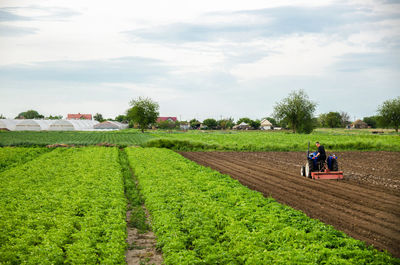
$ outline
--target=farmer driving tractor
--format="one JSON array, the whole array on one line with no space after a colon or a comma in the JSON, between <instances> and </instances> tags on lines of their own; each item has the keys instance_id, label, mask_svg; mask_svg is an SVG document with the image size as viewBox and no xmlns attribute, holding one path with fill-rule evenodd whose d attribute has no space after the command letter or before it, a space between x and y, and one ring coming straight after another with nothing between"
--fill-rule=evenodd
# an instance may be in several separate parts
<instances>
[{"instance_id":1,"label":"farmer driving tractor","mask_svg":"<svg viewBox=\"0 0 400 265\"><path fill-rule=\"evenodd\" d=\"M314 159L317 159L317 161L320 165L321 170L323 166L323 163L324 165L326 159L326 155L325 150L323 145L321 145L317 140L316 145L318 149L317 148L317 153Z\"/></svg>"},{"instance_id":2,"label":"farmer driving tractor","mask_svg":"<svg viewBox=\"0 0 400 265\"><path fill-rule=\"evenodd\" d=\"M317 148L318 148L316 152L310 154L310 142L308 142L307 161L305 165L301 167L301 176L305 176L309 178L316 179L343 179L343 171L338 171L338 163L336 155L332 154L327 157L324 146L317 141L316 144Z\"/></svg>"}]
</instances>

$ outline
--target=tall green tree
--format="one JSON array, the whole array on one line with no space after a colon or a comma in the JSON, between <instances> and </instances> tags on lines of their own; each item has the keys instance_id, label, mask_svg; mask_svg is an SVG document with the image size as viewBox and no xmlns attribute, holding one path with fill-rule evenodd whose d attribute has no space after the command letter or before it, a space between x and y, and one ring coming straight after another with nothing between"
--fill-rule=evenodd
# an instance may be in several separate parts
<instances>
[{"instance_id":1,"label":"tall green tree","mask_svg":"<svg viewBox=\"0 0 400 265\"><path fill-rule=\"evenodd\" d=\"M325 113L321 113L318 117L318 122L321 127L327 127L326 116L328 115Z\"/></svg>"},{"instance_id":2,"label":"tall green tree","mask_svg":"<svg viewBox=\"0 0 400 265\"><path fill-rule=\"evenodd\" d=\"M350 115L346 112L342 111L340 112L341 120L341 125L342 127L346 127L346 126L351 124L350 119Z\"/></svg>"},{"instance_id":3,"label":"tall green tree","mask_svg":"<svg viewBox=\"0 0 400 265\"><path fill-rule=\"evenodd\" d=\"M384 100L383 104L378 107L378 112L382 118L381 119L383 125L385 126L394 128L397 133L400 123L400 97L394 99L385 101Z\"/></svg>"},{"instance_id":4,"label":"tall green tree","mask_svg":"<svg viewBox=\"0 0 400 265\"><path fill-rule=\"evenodd\" d=\"M225 130L226 129L230 129L234 126L234 122L233 118L229 118L227 119L222 119L218 121L217 120L218 124L218 125L221 129Z\"/></svg>"},{"instance_id":5,"label":"tall green tree","mask_svg":"<svg viewBox=\"0 0 400 265\"><path fill-rule=\"evenodd\" d=\"M327 125L331 128L340 128L342 124L341 121L341 116L339 112L329 112L327 115Z\"/></svg>"},{"instance_id":6,"label":"tall green tree","mask_svg":"<svg viewBox=\"0 0 400 265\"><path fill-rule=\"evenodd\" d=\"M138 99L134 99L130 101L131 108L127 110L127 115L128 120L138 125L142 132L151 125L155 123L159 114L159 104L151 99L149 98L139 97Z\"/></svg>"},{"instance_id":7,"label":"tall green tree","mask_svg":"<svg viewBox=\"0 0 400 265\"><path fill-rule=\"evenodd\" d=\"M47 117L46 118L46 119L53 120L59 120L63 118L63 116L61 115L57 115L53 116L51 115Z\"/></svg>"},{"instance_id":8,"label":"tall green tree","mask_svg":"<svg viewBox=\"0 0 400 265\"><path fill-rule=\"evenodd\" d=\"M203 124L207 126L207 128L213 130L217 129L218 124L216 120L212 118L208 118L210 119L205 119L203 122Z\"/></svg>"},{"instance_id":9,"label":"tall green tree","mask_svg":"<svg viewBox=\"0 0 400 265\"><path fill-rule=\"evenodd\" d=\"M37 112L38 111L32 110L27 110L29 111L19 113L17 117L14 119L42 119L45 117Z\"/></svg>"},{"instance_id":10,"label":"tall green tree","mask_svg":"<svg viewBox=\"0 0 400 265\"><path fill-rule=\"evenodd\" d=\"M295 134L297 132L302 133L308 133L312 132L313 128L313 116L316 107L316 103L312 102L308 97L304 90L300 90L291 92L288 97L285 98L274 106L274 117L278 120L286 122L291 129L292 129Z\"/></svg>"},{"instance_id":11,"label":"tall green tree","mask_svg":"<svg viewBox=\"0 0 400 265\"><path fill-rule=\"evenodd\" d=\"M122 123L126 123L128 121L126 115L119 115L115 117L115 120Z\"/></svg>"},{"instance_id":12,"label":"tall green tree","mask_svg":"<svg viewBox=\"0 0 400 265\"><path fill-rule=\"evenodd\" d=\"M199 128L201 124L200 121L197 120L197 119L193 119L188 123L190 123L190 127L193 129L197 129Z\"/></svg>"},{"instance_id":13,"label":"tall green tree","mask_svg":"<svg viewBox=\"0 0 400 265\"><path fill-rule=\"evenodd\" d=\"M101 122L105 121L105 120L102 115L103 114L97 113L96 113L93 118L95 118L93 119L99 122Z\"/></svg>"},{"instance_id":14,"label":"tall green tree","mask_svg":"<svg viewBox=\"0 0 400 265\"><path fill-rule=\"evenodd\" d=\"M261 125L261 121L258 119L254 120L252 120L252 122L250 124L251 127L257 130L258 129L259 129Z\"/></svg>"},{"instance_id":15,"label":"tall green tree","mask_svg":"<svg viewBox=\"0 0 400 265\"><path fill-rule=\"evenodd\" d=\"M380 116L372 116L368 117L364 117L363 120L366 124L372 128L377 128L382 126L381 123L382 117Z\"/></svg>"},{"instance_id":16,"label":"tall green tree","mask_svg":"<svg viewBox=\"0 0 400 265\"><path fill-rule=\"evenodd\" d=\"M342 127L342 118L340 113L338 112L328 112L330 113L322 114L319 116L319 120L323 128L324 127L333 128L337 128Z\"/></svg>"}]
</instances>

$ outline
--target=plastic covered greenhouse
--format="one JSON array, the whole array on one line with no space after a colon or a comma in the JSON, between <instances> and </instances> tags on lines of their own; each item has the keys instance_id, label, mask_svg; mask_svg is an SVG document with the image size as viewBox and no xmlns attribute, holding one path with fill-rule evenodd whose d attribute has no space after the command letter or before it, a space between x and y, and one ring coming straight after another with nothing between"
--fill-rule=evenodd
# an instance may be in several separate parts
<instances>
[{"instance_id":1,"label":"plastic covered greenhouse","mask_svg":"<svg viewBox=\"0 0 400 265\"><path fill-rule=\"evenodd\" d=\"M74 129L78 131L89 130L93 130L95 125L99 123L98 121L88 120L69 120L67 121L71 122L74 127Z\"/></svg>"},{"instance_id":2,"label":"plastic covered greenhouse","mask_svg":"<svg viewBox=\"0 0 400 265\"><path fill-rule=\"evenodd\" d=\"M118 130L128 128L128 124L124 124L117 121L105 121L103 122L98 124L94 126L94 129L99 129L114 130Z\"/></svg>"},{"instance_id":3,"label":"plastic covered greenhouse","mask_svg":"<svg viewBox=\"0 0 400 265\"><path fill-rule=\"evenodd\" d=\"M40 124L35 120L21 120L17 122L16 126L16 130L19 131L38 131L42 130Z\"/></svg>"},{"instance_id":4,"label":"plastic covered greenhouse","mask_svg":"<svg viewBox=\"0 0 400 265\"><path fill-rule=\"evenodd\" d=\"M14 131L16 126L17 122L16 120L8 119L0 119L0 130L5 130Z\"/></svg>"},{"instance_id":5,"label":"plastic covered greenhouse","mask_svg":"<svg viewBox=\"0 0 400 265\"><path fill-rule=\"evenodd\" d=\"M0 129L12 131L73 131L89 131L94 130L94 126L99 123L98 121L86 120L43 120L26 119L22 120L0 120Z\"/></svg>"},{"instance_id":6,"label":"plastic covered greenhouse","mask_svg":"<svg viewBox=\"0 0 400 265\"><path fill-rule=\"evenodd\" d=\"M73 125L70 121L66 120L56 120L50 125L49 130L54 131L71 131L75 130L74 126Z\"/></svg>"},{"instance_id":7,"label":"plastic covered greenhouse","mask_svg":"<svg viewBox=\"0 0 400 265\"><path fill-rule=\"evenodd\" d=\"M49 130L50 125L55 121L53 120L35 120L35 123L36 121L39 125L42 131L43 130Z\"/></svg>"}]
</instances>

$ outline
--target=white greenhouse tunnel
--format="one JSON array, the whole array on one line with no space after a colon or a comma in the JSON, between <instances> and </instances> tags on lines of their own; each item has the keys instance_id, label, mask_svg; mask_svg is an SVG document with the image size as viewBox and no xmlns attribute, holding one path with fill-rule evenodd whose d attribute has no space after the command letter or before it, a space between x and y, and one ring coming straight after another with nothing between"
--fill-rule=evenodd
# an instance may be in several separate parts
<instances>
[{"instance_id":1,"label":"white greenhouse tunnel","mask_svg":"<svg viewBox=\"0 0 400 265\"><path fill-rule=\"evenodd\" d=\"M104 129L113 130L111 129L116 130L124 129L128 128L128 124L124 124L117 121L105 121L101 123L99 123L95 125L94 126L95 129L101 129L106 130Z\"/></svg>"},{"instance_id":2,"label":"white greenhouse tunnel","mask_svg":"<svg viewBox=\"0 0 400 265\"><path fill-rule=\"evenodd\" d=\"M10 119L0 119L0 130L17 131L90 131L97 130L94 126L100 123L98 121L88 120L44 120L26 119L22 120ZM103 126L98 129L107 129L116 130L120 129L127 128L127 125L121 123L121 126L116 126L112 127ZM119 124L118 122L115 123Z\"/></svg>"},{"instance_id":3,"label":"white greenhouse tunnel","mask_svg":"<svg viewBox=\"0 0 400 265\"><path fill-rule=\"evenodd\" d=\"M74 126L73 125L70 121L66 120L57 120L50 125L49 130L52 131L71 131L75 130Z\"/></svg>"},{"instance_id":4,"label":"white greenhouse tunnel","mask_svg":"<svg viewBox=\"0 0 400 265\"><path fill-rule=\"evenodd\" d=\"M4 119L0 119L0 130L7 130L14 131L16 126L17 122L16 120Z\"/></svg>"}]
</instances>

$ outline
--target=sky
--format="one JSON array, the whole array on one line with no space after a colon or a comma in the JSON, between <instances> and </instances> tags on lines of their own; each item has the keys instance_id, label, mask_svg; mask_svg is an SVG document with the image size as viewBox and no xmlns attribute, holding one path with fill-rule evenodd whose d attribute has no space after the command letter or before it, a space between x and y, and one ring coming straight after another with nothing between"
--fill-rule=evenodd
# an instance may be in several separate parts
<instances>
[{"instance_id":1,"label":"sky","mask_svg":"<svg viewBox=\"0 0 400 265\"><path fill-rule=\"evenodd\" d=\"M317 104L315 115L332 111L345 111L354 119L375 115L378 106L386 100L400 97L400 1L386 0L329 1L245 0L192 1L184 0L111 1L93 0L0 0L0 114L10 119L24 111L33 109L44 115L61 115L66 117L68 113L100 113L106 118L113 118L126 112L132 99L147 96L160 104L160 116L174 116L181 120L216 118L242 118L259 119L273 115L274 106L292 92L301 89Z\"/></svg>"}]
</instances>

